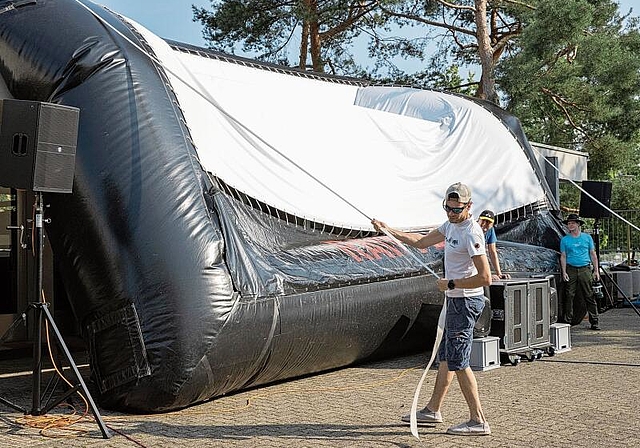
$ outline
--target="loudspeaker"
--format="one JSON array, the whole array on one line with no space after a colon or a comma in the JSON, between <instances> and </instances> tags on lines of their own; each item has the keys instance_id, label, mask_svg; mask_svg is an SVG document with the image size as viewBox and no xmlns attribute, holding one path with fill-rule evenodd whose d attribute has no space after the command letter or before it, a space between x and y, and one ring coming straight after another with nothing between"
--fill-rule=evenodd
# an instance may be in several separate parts
<instances>
[{"instance_id":1,"label":"loudspeaker","mask_svg":"<svg viewBox=\"0 0 640 448\"><path fill-rule=\"evenodd\" d=\"M43 102L8 99L0 100L0 185L11 188L47 192L72 193L78 130L79 108Z\"/></svg>"},{"instance_id":2,"label":"loudspeaker","mask_svg":"<svg viewBox=\"0 0 640 448\"><path fill-rule=\"evenodd\" d=\"M581 192L580 207L579 214L581 217L592 218L602 218L611 216L609 209L610 205L612 184L610 182L592 181L583 181L582 184L583 191ZM604 208L585 193L584 191L590 194L599 201L607 207Z\"/></svg>"}]
</instances>

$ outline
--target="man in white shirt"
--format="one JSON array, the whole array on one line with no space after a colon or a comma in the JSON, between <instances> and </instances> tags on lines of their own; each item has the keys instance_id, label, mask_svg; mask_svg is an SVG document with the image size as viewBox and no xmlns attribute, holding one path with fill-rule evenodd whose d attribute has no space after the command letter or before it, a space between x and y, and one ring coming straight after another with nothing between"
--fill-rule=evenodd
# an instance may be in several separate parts
<instances>
[{"instance_id":1,"label":"man in white shirt","mask_svg":"<svg viewBox=\"0 0 640 448\"><path fill-rule=\"evenodd\" d=\"M491 284L491 273L485 250L485 238L479 224L471 216L471 189L463 184L457 183L448 187L443 203L448 220L437 229L425 234L403 232L389 227L384 223L374 219L372 223L377 231L385 231L401 241L417 248L425 248L445 241L445 277L437 280L438 288L446 293L447 309L444 336L438 352L440 363L432 395L426 407L416 413L418 423L441 423L443 419L440 410L454 375L457 379L470 411L469 421L448 428L447 433L457 435L486 435L491 433L490 427L484 416L479 397L477 383L469 364L473 337L473 328L484 307L484 287ZM405 422L410 422L410 414L401 418Z\"/></svg>"}]
</instances>

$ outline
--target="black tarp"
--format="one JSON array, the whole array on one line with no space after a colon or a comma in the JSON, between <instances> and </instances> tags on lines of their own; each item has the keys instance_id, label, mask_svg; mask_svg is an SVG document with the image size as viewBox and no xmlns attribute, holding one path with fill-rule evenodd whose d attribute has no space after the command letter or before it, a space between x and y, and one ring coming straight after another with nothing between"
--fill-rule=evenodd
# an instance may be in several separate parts
<instances>
[{"instance_id":1,"label":"black tarp","mask_svg":"<svg viewBox=\"0 0 640 448\"><path fill-rule=\"evenodd\" d=\"M100 17L144 49L146 43L112 13L87 1L40 0L33 2L0 2L0 72L14 98L60 103L81 109L73 194L46 194L51 222L46 228L70 302L90 348L92 374L102 406L149 413L174 409L243 388L343 366L374 356L389 356L427 347L443 299L425 266L441 273L441 250L412 251L412 256L387 238L373 235L344 236L341 232L293 222L234 197L201 168L180 109L162 70L96 17ZM507 243L500 254L507 271L528 273L557 271L557 255L554 250ZM531 228L545 235L554 224L544 209L525 218L528 238L540 243ZM512 241L519 241L521 221L510 230ZM553 234L544 245L554 247Z\"/></svg>"}]
</instances>

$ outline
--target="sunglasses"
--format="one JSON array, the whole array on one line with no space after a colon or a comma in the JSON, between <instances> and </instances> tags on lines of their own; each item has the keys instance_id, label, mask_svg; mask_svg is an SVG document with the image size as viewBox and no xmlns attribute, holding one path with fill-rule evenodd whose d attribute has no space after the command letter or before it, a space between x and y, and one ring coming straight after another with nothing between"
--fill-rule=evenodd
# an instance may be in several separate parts
<instances>
[{"instance_id":1,"label":"sunglasses","mask_svg":"<svg viewBox=\"0 0 640 448\"><path fill-rule=\"evenodd\" d=\"M467 204L461 207L451 207L449 206L445 203L443 203L443 207L446 212L453 212L454 214L458 214L462 213L467 206Z\"/></svg>"}]
</instances>

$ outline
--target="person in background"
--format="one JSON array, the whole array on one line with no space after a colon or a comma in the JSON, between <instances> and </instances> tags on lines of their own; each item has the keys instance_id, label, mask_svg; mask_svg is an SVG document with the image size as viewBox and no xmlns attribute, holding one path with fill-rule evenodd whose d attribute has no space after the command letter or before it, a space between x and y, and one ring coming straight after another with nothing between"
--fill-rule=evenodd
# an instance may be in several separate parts
<instances>
[{"instance_id":1,"label":"person in background","mask_svg":"<svg viewBox=\"0 0 640 448\"><path fill-rule=\"evenodd\" d=\"M448 220L439 227L426 234L403 232L389 227L384 223L373 218L372 223L375 229L389 234L406 244L419 248L425 248L445 241L444 260L446 278L437 279L437 285L440 291L445 291L447 304L444 336L438 351L439 366L431 398L424 409L417 411L417 421L421 424L441 423L443 418L440 410L454 376L456 376L461 390L469 408L470 420L448 428L447 433L455 435L487 435L491 433L490 427L484 416L479 397L476 379L470 367L470 359L474 326L484 307L485 301L482 288L491 283L491 273L485 250L484 236L479 225L471 216L471 191L465 184L455 183L447 189L443 203ZM410 414L401 418L404 423L410 422Z\"/></svg>"},{"instance_id":2,"label":"person in background","mask_svg":"<svg viewBox=\"0 0 640 448\"><path fill-rule=\"evenodd\" d=\"M592 330L600 330L597 305L593 294L592 279L600 280L598 261L594 243L591 235L581 232L581 227L584 223L577 214L571 212L563 222L569 228L569 233L560 240L560 263L563 280L566 282L563 307L564 311L564 322L572 324L573 318L573 303L576 296L585 302Z\"/></svg>"},{"instance_id":3,"label":"person in background","mask_svg":"<svg viewBox=\"0 0 640 448\"><path fill-rule=\"evenodd\" d=\"M511 279L510 275L502 272L500 266L496 246L497 238L494 227L495 219L495 215L493 211L489 210L484 210L479 214L478 222L484 233L485 237L485 241L489 259L496 273L492 275L492 280L497 281L501 279Z\"/></svg>"}]
</instances>

